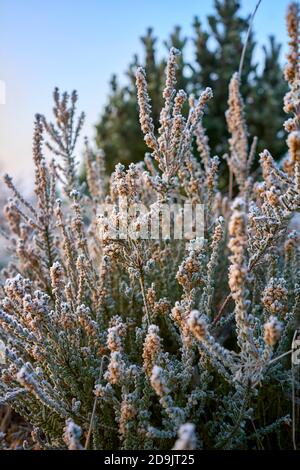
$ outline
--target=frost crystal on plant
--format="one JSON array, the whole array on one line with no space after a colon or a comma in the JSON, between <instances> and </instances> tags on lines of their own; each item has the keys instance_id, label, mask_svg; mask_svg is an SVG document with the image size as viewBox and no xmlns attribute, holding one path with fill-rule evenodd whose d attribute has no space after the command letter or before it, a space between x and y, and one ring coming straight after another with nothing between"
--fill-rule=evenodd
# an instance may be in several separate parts
<instances>
[{"instance_id":1,"label":"frost crystal on plant","mask_svg":"<svg viewBox=\"0 0 300 470\"><path fill-rule=\"evenodd\" d=\"M287 12L290 47L285 75L290 88L284 102L285 111L290 115L285 124L287 134L287 158L278 165L267 149L260 153L260 170L251 174L251 165L256 153L256 138L250 139L241 90L241 78L236 72L230 81L227 119L229 134L227 162L231 176L231 188L222 186L223 156L212 156L205 130L205 116L214 92L205 87L196 98L177 88L177 63L181 54L175 47L170 50L158 130L153 119L145 71L138 67L136 74L140 126L149 150L143 162L126 167L120 162L109 177L105 170L105 156L101 150L94 152L85 141L86 184L82 185L76 167L74 153L85 115L76 116L77 94L54 92L54 124L41 115L35 117L33 148L35 171L33 203L26 201L7 174L4 181L12 194L4 209L6 237L12 256L0 275L0 352L5 349L5 361L0 361L0 405L10 405L30 426L32 447L40 449L152 449L169 450L270 448L270 441L287 448L292 446L293 429L300 430L292 411L292 393L299 393L299 382L290 366L291 341L299 325L300 289L299 224L296 216L300 206L299 7L294 3ZM201 205L204 209L203 236L177 237L171 231L166 236L162 210L164 204L173 207ZM142 237L142 227L150 226L156 216L158 236ZM169 215L177 229L184 213L173 210ZM122 211L126 202L128 208L139 207L138 213ZM52 160L45 157L45 146L52 152Z\"/></svg>"}]
</instances>

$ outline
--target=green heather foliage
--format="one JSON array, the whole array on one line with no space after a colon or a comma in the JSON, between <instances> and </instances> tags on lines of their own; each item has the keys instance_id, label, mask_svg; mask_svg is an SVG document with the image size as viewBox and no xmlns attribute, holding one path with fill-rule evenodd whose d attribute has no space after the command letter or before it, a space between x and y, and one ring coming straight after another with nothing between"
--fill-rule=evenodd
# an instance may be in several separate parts
<instances>
[{"instance_id":1,"label":"green heather foliage","mask_svg":"<svg viewBox=\"0 0 300 470\"><path fill-rule=\"evenodd\" d=\"M286 146L287 158L279 167L267 149L260 152L261 177L250 168L257 154L256 140L249 136L241 88L243 81L230 62L228 70L229 96L225 121L228 127L228 155L224 163L230 168L237 191L221 190L218 181L220 159L212 153L206 135L203 118L214 100L214 89L202 87L202 77L197 96L189 96L177 86L176 77L183 60L178 49L171 46L161 99L153 102L153 115L146 80L155 81L139 66L135 71L140 126L148 149L144 163L130 164L128 169L119 162L109 179L105 167L105 152L94 153L86 143L87 188L80 185L73 152L85 117L76 113L77 95L54 93L54 124L41 115L36 115L33 146L35 203L31 204L23 199L9 176L4 178L12 196L4 208L11 259L2 272L0 291L0 338L5 345L5 363L0 366L0 388L1 404L10 406L30 424L33 436L23 446L44 449L247 449L294 448L299 440L299 366L291 364L291 342L299 325L300 279L299 234L297 230L297 213L300 207L300 142L299 9L297 4L291 4L287 18L290 46L285 74L289 89L284 100L284 110L288 114L281 146ZM121 198L126 198L129 204L142 203L146 209L135 222L137 231L159 211L162 203L204 204L205 212L204 238L174 241L173 237L147 240L140 237L114 238L110 226L122 223ZM114 118L116 125L134 118L134 113L125 116L116 112ZM264 123L265 114L261 113L262 127L271 125L278 117L271 106L273 117ZM52 152L53 161L44 158L45 145ZM114 205L107 213L99 208L105 202ZM121 146L124 152L131 140L125 128L126 141ZM223 54L236 55L226 51L234 44L225 42ZM209 23L216 35L217 18ZM274 67L269 57L265 75ZM145 42L150 54L153 46L148 37ZM3 449L7 446L5 435L1 435ZM225 129L219 142L223 146ZM211 67L219 67L215 59ZM224 116L220 109L219 123Z\"/></svg>"},{"instance_id":2,"label":"green heather foliage","mask_svg":"<svg viewBox=\"0 0 300 470\"><path fill-rule=\"evenodd\" d=\"M209 103L204 121L213 155L222 155L228 152L228 137L224 115L227 108L228 92L228 83L233 73L237 71L249 22L247 18L242 18L239 12L240 2L236 0L215 0L215 13L207 18L208 28L204 28L196 16L193 23L193 35L190 40L195 58L190 62L187 58L186 47L189 42L188 38L183 36L180 27L176 27L165 44L167 51L173 46L182 52L177 69L177 87L198 96L203 87L210 86L214 92L214 99ZM268 148L277 160L285 154L284 136L282 129L284 115L281 105L283 97L287 90L279 60L280 48L273 37L270 37L269 44L263 48L262 68L254 62L253 52L256 44L251 33L246 53L241 82L241 91L245 101L247 118L250 135L258 137L258 151ZM126 73L127 81L125 86L119 84L117 77L113 76L110 86L110 93L104 110L96 127L96 143L106 152L108 172L113 171L116 163L128 164L143 160L146 148L142 141L140 129L138 125L138 111L135 86L135 71L137 64L141 65L141 60L135 56ZM157 39L150 28L141 39L144 51L143 66L147 74L148 89L153 105L152 114L155 125L159 124L160 109L163 105L162 94L164 83L165 60L159 59L156 52Z\"/></svg>"}]
</instances>

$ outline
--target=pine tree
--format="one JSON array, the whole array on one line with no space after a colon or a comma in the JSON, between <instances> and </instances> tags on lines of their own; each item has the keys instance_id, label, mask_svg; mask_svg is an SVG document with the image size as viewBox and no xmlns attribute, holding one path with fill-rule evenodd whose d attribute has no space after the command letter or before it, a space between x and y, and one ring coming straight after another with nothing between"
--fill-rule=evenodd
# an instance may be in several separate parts
<instances>
[{"instance_id":1,"label":"pine tree","mask_svg":"<svg viewBox=\"0 0 300 470\"><path fill-rule=\"evenodd\" d=\"M205 124L210 140L210 144L216 154L221 155L227 151L227 133L226 120L222 119L228 106L228 85L233 73L238 70L246 33L249 25L248 20L241 18L238 14L240 2L233 0L215 0L215 15L208 16L209 31L203 31L199 18L195 18L194 22L196 58L196 66L194 79L196 92L205 86L210 86L214 93L214 99L209 108L209 114ZM256 73L256 64L253 64L253 52L255 45L252 34L250 35L245 56L241 82L241 91L246 102L250 98L254 88L250 83ZM212 42L212 47L208 44Z\"/></svg>"},{"instance_id":2,"label":"pine tree","mask_svg":"<svg viewBox=\"0 0 300 470\"><path fill-rule=\"evenodd\" d=\"M164 42L166 53L172 45L182 51L177 74L178 86L197 96L202 88L210 85L214 92L214 98L211 102L204 123L206 128L213 154L223 155L228 151L227 142L228 138L225 115L228 98L228 85L231 77L238 69L244 43L249 24L249 18L241 18L239 11L241 3L237 0L215 0L215 14L208 17L208 28L204 29L198 17L194 18L193 27L194 35L192 39L195 58L191 64L186 60L185 48L188 41L182 34L179 26L175 27L168 40ZM134 74L137 65L142 65L146 70L150 96L152 100L154 124L157 124L162 103L162 88L164 80L165 60L158 60L156 50L157 38L154 37L153 31L150 27L141 39L145 53L142 61L136 55L126 71L128 82L126 86L119 86L116 76L112 78L107 104L96 127L96 144L106 152L109 171L113 170L117 162L125 163L143 160L146 148L139 128ZM279 60L280 46L271 37L269 47L263 47L264 55L263 64L259 68L254 59L255 42L252 32L249 38L242 72L241 89L246 105L247 119L251 135L259 137L260 149L267 147L276 158L283 156L284 148L279 138L284 118L282 102L286 89Z\"/></svg>"}]
</instances>

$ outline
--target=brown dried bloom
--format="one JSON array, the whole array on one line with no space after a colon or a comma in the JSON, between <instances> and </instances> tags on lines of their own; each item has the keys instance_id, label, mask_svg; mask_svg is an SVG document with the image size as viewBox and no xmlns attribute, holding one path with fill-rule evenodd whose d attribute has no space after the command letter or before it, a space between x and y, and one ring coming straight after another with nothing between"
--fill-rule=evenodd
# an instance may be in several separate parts
<instances>
[{"instance_id":1,"label":"brown dried bloom","mask_svg":"<svg viewBox=\"0 0 300 470\"><path fill-rule=\"evenodd\" d=\"M89 337L93 338L97 338L99 335L97 322L96 322L90 317L90 313L88 308L84 305L79 305L76 311L76 315L78 319L78 321L82 328Z\"/></svg>"},{"instance_id":2,"label":"brown dried bloom","mask_svg":"<svg viewBox=\"0 0 300 470\"><path fill-rule=\"evenodd\" d=\"M126 398L122 401L121 406L121 414L119 424L119 430L121 435L124 435L126 432L126 427L127 423L136 417L137 411L134 405L127 399L129 398Z\"/></svg>"},{"instance_id":3,"label":"brown dried bloom","mask_svg":"<svg viewBox=\"0 0 300 470\"><path fill-rule=\"evenodd\" d=\"M180 304L181 303L177 302L176 303L172 310L172 317L174 320L179 326L183 336L183 340L186 344L190 344L191 342L191 337L189 328L186 321L185 320L185 316L186 318L187 314L184 309Z\"/></svg>"},{"instance_id":4,"label":"brown dried bloom","mask_svg":"<svg viewBox=\"0 0 300 470\"><path fill-rule=\"evenodd\" d=\"M203 264L205 240L203 239L197 239L195 243L191 242L189 248L189 252L179 267L176 275L176 279L186 292L187 291L191 290L195 285L199 285L204 282L204 274L202 271L202 266Z\"/></svg>"},{"instance_id":5,"label":"brown dried bloom","mask_svg":"<svg viewBox=\"0 0 300 470\"><path fill-rule=\"evenodd\" d=\"M152 388L154 389L158 396L163 397L169 394L170 391L167 385L166 379L162 368L156 365L152 368L152 372L150 380Z\"/></svg>"},{"instance_id":6,"label":"brown dried bloom","mask_svg":"<svg viewBox=\"0 0 300 470\"><path fill-rule=\"evenodd\" d=\"M246 216L243 210L244 206L244 201L240 199L235 202L233 213L229 223L229 231L230 239L228 246L233 254L230 257L231 265L229 269L229 285L234 299L240 299L241 291L244 286L247 268L246 268L244 256L245 256L245 250L247 246L246 223Z\"/></svg>"},{"instance_id":7,"label":"brown dried bloom","mask_svg":"<svg viewBox=\"0 0 300 470\"><path fill-rule=\"evenodd\" d=\"M240 91L240 77L238 73L235 73L230 81L229 90L229 98L228 102L229 108L226 114L228 129L231 135L229 141L231 154L228 163L239 185L240 191L244 189L248 173L248 133L244 113L244 106Z\"/></svg>"},{"instance_id":8,"label":"brown dried bloom","mask_svg":"<svg viewBox=\"0 0 300 470\"><path fill-rule=\"evenodd\" d=\"M169 57L166 70L166 85L163 92L163 96L167 103L171 99L176 83L176 71L178 66L177 65L177 56L180 55L180 51L174 47L171 47Z\"/></svg>"},{"instance_id":9,"label":"brown dried bloom","mask_svg":"<svg viewBox=\"0 0 300 470\"><path fill-rule=\"evenodd\" d=\"M274 184L277 190L278 181L289 184L291 183L291 181L286 173L280 169L278 167L272 156L269 151L265 149L264 151L260 153L260 162L262 170L264 182L262 183L256 183L256 187L261 192L260 196L263 200L263 193L266 187L270 189Z\"/></svg>"},{"instance_id":10,"label":"brown dried bloom","mask_svg":"<svg viewBox=\"0 0 300 470\"><path fill-rule=\"evenodd\" d=\"M124 376L125 365L120 352L112 352L111 354L107 372L106 371L105 377L112 385L114 384L118 384L120 381L122 376Z\"/></svg>"},{"instance_id":11,"label":"brown dried bloom","mask_svg":"<svg viewBox=\"0 0 300 470\"><path fill-rule=\"evenodd\" d=\"M148 333L145 339L143 350L144 369L149 377L151 373L158 356L161 352L161 340L159 336L159 328L155 325L150 325L148 329Z\"/></svg>"},{"instance_id":12,"label":"brown dried bloom","mask_svg":"<svg viewBox=\"0 0 300 470\"><path fill-rule=\"evenodd\" d=\"M282 316L287 311L288 291L286 287L286 283L285 279L281 278L271 278L263 293L262 300L263 304L270 314L278 314Z\"/></svg>"},{"instance_id":13,"label":"brown dried bloom","mask_svg":"<svg viewBox=\"0 0 300 470\"><path fill-rule=\"evenodd\" d=\"M139 109L139 116L141 127L145 137L144 138L146 143L148 147L155 151L159 148L154 134L154 128L153 121L151 115L151 109L150 100L147 88L146 74L143 68L139 67L136 73L136 78L137 94Z\"/></svg>"},{"instance_id":14,"label":"brown dried bloom","mask_svg":"<svg viewBox=\"0 0 300 470\"><path fill-rule=\"evenodd\" d=\"M178 431L178 438L176 441L174 445L173 450L193 450L197 448L197 440L195 432L195 425L191 423L187 423L185 424L180 426L180 427Z\"/></svg>"},{"instance_id":15,"label":"brown dried bloom","mask_svg":"<svg viewBox=\"0 0 300 470\"><path fill-rule=\"evenodd\" d=\"M288 137L287 142L290 154L290 160L293 165L297 164L300 165L300 131L297 130L290 133Z\"/></svg>"},{"instance_id":16,"label":"brown dried bloom","mask_svg":"<svg viewBox=\"0 0 300 470\"><path fill-rule=\"evenodd\" d=\"M287 12L286 23L287 21L287 29L290 40L289 43L290 48L287 56L288 62L285 68L285 78L291 85L299 76L299 7L298 3L294 2L289 5Z\"/></svg>"},{"instance_id":17,"label":"brown dried bloom","mask_svg":"<svg viewBox=\"0 0 300 470\"><path fill-rule=\"evenodd\" d=\"M17 208L16 203L11 199L5 206L3 212L6 219L12 232L18 235L20 234L20 229L21 217L20 213Z\"/></svg>"},{"instance_id":18,"label":"brown dried bloom","mask_svg":"<svg viewBox=\"0 0 300 470\"><path fill-rule=\"evenodd\" d=\"M284 249L287 255L288 254L289 254L298 248L299 240L299 234L295 231L293 231L289 233L287 239L284 243Z\"/></svg>"},{"instance_id":19,"label":"brown dried bloom","mask_svg":"<svg viewBox=\"0 0 300 470\"><path fill-rule=\"evenodd\" d=\"M187 96L184 90L179 90L176 95L174 101L173 115L175 116L177 115L181 115L182 107L185 102L187 98Z\"/></svg>"},{"instance_id":20,"label":"brown dried bloom","mask_svg":"<svg viewBox=\"0 0 300 470\"><path fill-rule=\"evenodd\" d=\"M268 321L264 326L264 340L266 344L270 346L274 346L279 340L281 335L282 328L282 324L275 316L271 316Z\"/></svg>"},{"instance_id":21,"label":"brown dried bloom","mask_svg":"<svg viewBox=\"0 0 300 470\"><path fill-rule=\"evenodd\" d=\"M64 273L63 269L60 263L58 262L56 262L51 266L50 271L51 283L53 288L57 288L61 287L63 283L63 279Z\"/></svg>"},{"instance_id":22,"label":"brown dried bloom","mask_svg":"<svg viewBox=\"0 0 300 470\"><path fill-rule=\"evenodd\" d=\"M111 352L120 351L120 353L123 349L122 341L122 337L126 334L126 326L122 321L121 317L116 316L111 323L111 327L108 329L107 342L107 346Z\"/></svg>"}]
</instances>

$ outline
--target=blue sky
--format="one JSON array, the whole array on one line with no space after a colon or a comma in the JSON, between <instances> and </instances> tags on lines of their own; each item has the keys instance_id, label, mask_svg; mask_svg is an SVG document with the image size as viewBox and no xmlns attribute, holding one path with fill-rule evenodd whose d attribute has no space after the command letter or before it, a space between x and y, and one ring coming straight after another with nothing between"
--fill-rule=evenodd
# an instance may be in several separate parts
<instances>
[{"instance_id":1,"label":"blue sky","mask_svg":"<svg viewBox=\"0 0 300 470\"><path fill-rule=\"evenodd\" d=\"M148 26L153 26L156 34L159 38L158 49L163 51L162 42L176 24L181 25L185 34L191 36L192 30L191 25L193 17L197 15L204 21L207 14L213 11L213 0L54 0L0 0L0 79L6 82L6 105L0 105L0 171L7 171L20 177L25 183L32 171L31 156L32 126L34 113L40 112L49 116L51 109L51 94L54 87L58 86L63 90L77 89L79 93L79 110L83 109L88 115L83 133L92 138L94 125L106 100L109 79L112 73L122 74L135 52L141 53L139 38L145 31ZM265 43L268 35L273 33L280 42L286 42L285 23L284 15L289 0L263 0L255 21L254 31L259 45ZM243 13L249 13L253 10L257 0L241 0Z\"/></svg>"}]
</instances>

